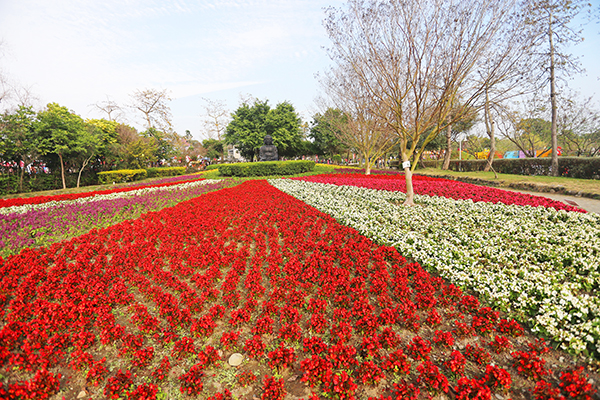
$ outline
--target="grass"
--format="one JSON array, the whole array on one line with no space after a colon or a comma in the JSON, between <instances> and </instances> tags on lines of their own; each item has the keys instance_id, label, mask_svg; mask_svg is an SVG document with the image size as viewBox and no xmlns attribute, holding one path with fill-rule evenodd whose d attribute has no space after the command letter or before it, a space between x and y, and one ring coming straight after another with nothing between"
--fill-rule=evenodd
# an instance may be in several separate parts
<instances>
[{"instance_id":1,"label":"grass","mask_svg":"<svg viewBox=\"0 0 600 400\"><path fill-rule=\"evenodd\" d=\"M524 189L527 188L534 191L550 191L550 189L562 192L581 192L591 194L600 198L600 183L596 180L581 179L561 177L541 176L530 176L506 174L498 174L498 178L496 179L493 172L472 171L468 172L461 172L432 168L418 169L416 173L425 175L436 176L448 176L456 178L461 178L478 179L491 182L500 187L513 187L520 186Z\"/></svg>"}]
</instances>

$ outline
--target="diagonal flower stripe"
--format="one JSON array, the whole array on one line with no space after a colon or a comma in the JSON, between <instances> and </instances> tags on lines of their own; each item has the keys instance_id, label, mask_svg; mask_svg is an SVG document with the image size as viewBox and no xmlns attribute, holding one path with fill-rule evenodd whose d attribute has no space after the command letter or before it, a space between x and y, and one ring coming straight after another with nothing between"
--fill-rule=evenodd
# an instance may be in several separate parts
<instances>
[{"instance_id":1,"label":"diagonal flower stripe","mask_svg":"<svg viewBox=\"0 0 600 400\"><path fill-rule=\"evenodd\" d=\"M522 321L531 322L533 330L550 336L566 349L600 357L600 295L600 217L596 214L583 214L550 208L497 204L467 200L456 200L434 196L416 196L417 207L402 207L405 194L398 192L287 179L270 181L274 186L306 202L383 245L394 246L398 251L440 274L451 282L476 291L491 304L510 313Z\"/></svg>"}]
</instances>

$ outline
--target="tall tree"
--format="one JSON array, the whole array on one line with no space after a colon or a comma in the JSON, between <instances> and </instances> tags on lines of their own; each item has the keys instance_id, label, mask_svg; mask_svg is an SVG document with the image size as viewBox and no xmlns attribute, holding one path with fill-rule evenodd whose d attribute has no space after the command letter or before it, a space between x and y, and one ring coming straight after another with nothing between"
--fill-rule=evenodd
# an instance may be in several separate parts
<instances>
[{"instance_id":1,"label":"tall tree","mask_svg":"<svg viewBox=\"0 0 600 400\"><path fill-rule=\"evenodd\" d=\"M172 100L167 89L160 90L156 89L147 89L143 90L136 90L130 96L132 100L131 107L141 113L145 121L145 125L146 129L153 128L165 131L171 131L172 123L172 117L170 108L167 103Z\"/></svg>"},{"instance_id":2,"label":"tall tree","mask_svg":"<svg viewBox=\"0 0 600 400\"><path fill-rule=\"evenodd\" d=\"M50 103L45 110L41 111L38 115L37 131L40 137L40 149L42 154L54 154L59 157L63 189L66 189L65 172L65 160L72 155L82 151L81 143L78 138L87 134L84 120L78 115L70 111L66 107L61 106L56 103Z\"/></svg>"},{"instance_id":3,"label":"tall tree","mask_svg":"<svg viewBox=\"0 0 600 400\"><path fill-rule=\"evenodd\" d=\"M545 80L549 86L551 111L552 174L558 177L558 92L557 81L560 73L568 75L582 71L577 59L566 51L569 46L581 42L583 38L581 30L574 27L574 21L580 12L591 9L591 4L584 0L531 0L527 13L531 25L537 28L535 38L541 51L540 65L542 69Z\"/></svg>"},{"instance_id":4,"label":"tall tree","mask_svg":"<svg viewBox=\"0 0 600 400\"><path fill-rule=\"evenodd\" d=\"M516 12L514 0L386 0L350 0L345 10L329 9L325 27L332 44L329 53L334 63L329 77L335 79L335 73L350 75L377 107L370 109L397 137L406 178L407 190L406 205L413 205L412 172L410 161L413 157L418 160L426 145L448 125L460 120L466 112L479 103L491 76L476 76L481 65L490 63L488 48L503 31L503 27ZM507 62L499 57L498 64ZM424 146L417 148L419 142ZM425 140L419 140L425 134Z\"/></svg>"},{"instance_id":5,"label":"tall tree","mask_svg":"<svg viewBox=\"0 0 600 400\"><path fill-rule=\"evenodd\" d=\"M103 132L94 125L86 123L85 125L85 129L81 131L77 139L77 145L78 151L73 158L80 166L77 179L76 187L80 188L81 175L86 166L89 165L92 159L100 154L103 146L102 139Z\"/></svg>"},{"instance_id":6,"label":"tall tree","mask_svg":"<svg viewBox=\"0 0 600 400\"><path fill-rule=\"evenodd\" d=\"M273 110L269 105L267 100L254 99L253 105L244 101L232 115L232 119L225 130L225 143L237 146L244 158L251 160L258 155L258 150L263 144L264 136L272 135L274 145L278 147L279 155L293 155L299 148L301 144L301 120L290 103L286 102L279 103Z\"/></svg>"},{"instance_id":7,"label":"tall tree","mask_svg":"<svg viewBox=\"0 0 600 400\"><path fill-rule=\"evenodd\" d=\"M359 84L360 79L356 77L352 70L345 69L345 65L331 71L321 82L324 90L332 104L343 113L337 118L330 119L334 129L332 131L337 138L358 153L359 157L364 161L366 175L370 174L372 166L378 158L382 157L391 151L395 144L393 133L386 121L377 111L380 106L377 99L373 97L365 87Z\"/></svg>"},{"instance_id":8,"label":"tall tree","mask_svg":"<svg viewBox=\"0 0 600 400\"><path fill-rule=\"evenodd\" d=\"M2 152L1 157L7 160L13 159L21 164L21 171L19 179L19 191L23 192L23 180L26 167L36 159L39 154L39 140L35 130L35 125L37 118L35 111L30 107L19 106L16 111L12 112L7 111L0 116L0 148Z\"/></svg>"},{"instance_id":9,"label":"tall tree","mask_svg":"<svg viewBox=\"0 0 600 400\"><path fill-rule=\"evenodd\" d=\"M339 126L343 124L346 119L340 109L328 108L322 113L318 113L314 115L308 136L313 140L313 145L318 154L325 155L332 157L337 154L342 154L348 150L348 146L344 141L340 140L341 134Z\"/></svg>"},{"instance_id":10,"label":"tall tree","mask_svg":"<svg viewBox=\"0 0 600 400\"><path fill-rule=\"evenodd\" d=\"M594 107L594 104L591 98L584 99L580 99L573 95L567 99L561 98L559 104L559 110L560 110L558 122L559 143L568 155L591 157L600 155L600 111Z\"/></svg>"}]
</instances>

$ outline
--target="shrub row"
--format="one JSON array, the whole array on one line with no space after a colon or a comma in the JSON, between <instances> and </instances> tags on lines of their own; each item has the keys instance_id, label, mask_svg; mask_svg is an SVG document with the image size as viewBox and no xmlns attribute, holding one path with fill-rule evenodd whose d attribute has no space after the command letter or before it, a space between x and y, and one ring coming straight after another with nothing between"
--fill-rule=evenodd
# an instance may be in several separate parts
<instances>
[{"instance_id":1,"label":"shrub row","mask_svg":"<svg viewBox=\"0 0 600 400\"><path fill-rule=\"evenodd\" d=\"M55 173L50 174L42 173L29 175L25 173L23 181L23 189L22 193L37 192L62 189L62 179L59 170ZM0 195L14 194L19 193L19 174L0 174ZM98 182L97 177L95 172L84 172L81 177L80 186L96 185ZM70 174L66 172L65 179L67 187L75 187L76 185L78 174L74 173Z\"/></svg>"},{"instance_id":2,"label":"shrub row","mask_svg":"<svg viewBox=\"0 0 600 400\"><path fill-rule=\"evenodd\" d=\"M164 167L160 168L146 168L148 178L159 177L165 177L183 175L186 171L186 167Z\"/></svg>"},{"instance_id":3,"label":"shrub row","mask_svg":"<svg viewBox=\"0 0 600 400\"><path fill-rule=\"evenodd\" d=\"M280 161L264 162L246 163L224 164L218 166L220 175L227 176L244 177L282 175L293 175L314 170L315 161L306 161L300 160L298 161Z\"/></svg>"},{"instance_id":4,"label":"shrub row","mask_svg":"<svg viewBox=\"0 0 600 400\"><path fill-rule=\"evenodd\" d=\"M148 172L144 169L133 169L129 170L123 170L107 171L99 172L98 175L99 182L102 184L129 182L144 179L148 177Z\"/></svg>"},{"instance_id":5,"label":"shrub row","mask_svg":"<svg viewBox=\"0 0 600 400\"><path fill-rule=\"evenodd\" d=\"M96 173L95 171L87 170L82 173L80 186L89 186L101 183L105 184L118 183L139 180L148 177L160 177L177 176L186 173L186 167L167 167L163 168L150 168L146 170L129 170L111 171ZM23 193L36 192L62 189L62 179L59 170L51 174L40 173L31 175L25 173L23 183ZM0 174L0 195L14 194L19 193L19 176L17 172L12 174ZM71 188L76 186L78 174L66 172L65 177L67 187ZM147 171L147 176L139 172L140 171ZM130 171L139 171L132 175Z\"/></svg>"},{"instance_id":6,"label":"shrub row","mask_svg":"<svg viewBox=\"0 0 600 400\"><path fill-rule=\"evenodd\" d=\"M497 159L493 160L493 168L499 173L522 175L551 175L551 158ZM600 157L593 157L589 158L579 157L559 157L559 176L574 178L589 179L600 179ZM485 167L487 160L452 160L449 167L452 171L482 171Z\"/></svg>"}]
</instances>

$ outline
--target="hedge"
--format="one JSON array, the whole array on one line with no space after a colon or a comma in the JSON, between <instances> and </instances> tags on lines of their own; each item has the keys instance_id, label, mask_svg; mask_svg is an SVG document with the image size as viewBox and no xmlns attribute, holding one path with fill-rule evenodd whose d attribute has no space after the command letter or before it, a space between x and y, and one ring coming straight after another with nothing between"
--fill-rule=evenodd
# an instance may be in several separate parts
<instances>
[{"instance_id":1,"label":"hedge","mask_svg":"<svg viewBox=\"0 0 600 400\"><path fill-rule=\"evenodd\" d=\"M281 175L293 175L314 170L315 161L281 161L265 162L245 163L223 164L218 167L220 175L227 176L243 177Z\"/></svg>"},{"instance_id":2,"label":"hedge","mask_svg":"<svg viewBox=\"0 0 600 400\"><path fill-rule=\"evenodd\" d=\"M205 170L211 170L218 169L223 166L226 165L230 165L228 164L210 164L205 167Z\"/></svg>"},{"instance_id":3,"label":"hedge","mask_svg":"<svg viewBox=\"0 0 600 400\"><path fill-rule=\"evenodd\" d=\"M163 167L159 168L146 168L148 178L157 177L165 177L183 175L186 171L186 167Z\"/></svg>"},{"instance_id":4,"label":"hedge","mask_svg":"<svg viewBox=\"0 0 600 400\"><path fill-rule=\"evenodd\" d=\"M137 180L145 179L148 175L147 171L143 169L137 169L133 170L124 170L106 171L98 173L99 182L102 184L129 182Z\"/></svg>"},{"instance_id":5,"label":"hedge","mask_svg":"<svg viewBox=\"0 0 600 400\"><path fill-rule=\"evenodd\" d=\"M62 189L62 179L59 171L51 174L41 173L29 175L25 173L23 184L23 193L36 192ZM0 195L14 194L19 193L19 174L0 174ZM80 186L98 185L97 173L90 171L84 171L81 177ZM65 173L66 187L75 187L76 185L78 174L71 174Z\"/></svg>"},{"instance_id":6,"label":"hedge","mask_svg":"<svg viewBox=\"0 0 600 400\"><path fill-rule=\"evenodd\" d=\"M551 158L542 158L501 159L494 159L492 166L496 172L505 174L526 175L551 175ZM589 179L600 179L600 157L593 157L589 158L579 157L559 157L559 176L574 178ZM485 167L487 160L451 160L449 169L456 171L482 171Z\"/></svg>"}]
</instances>

